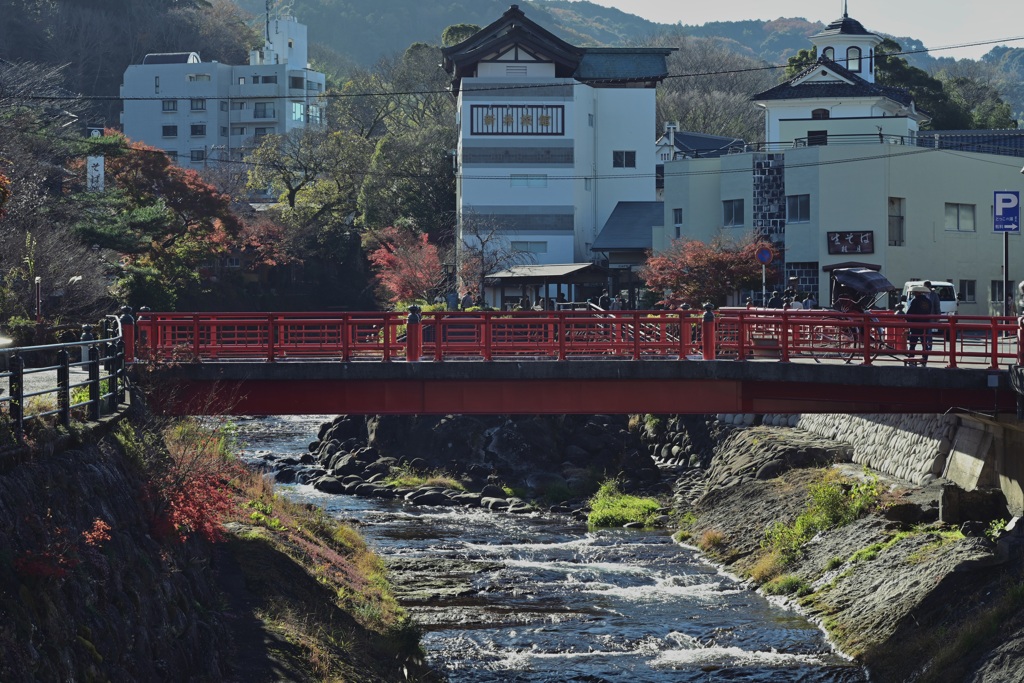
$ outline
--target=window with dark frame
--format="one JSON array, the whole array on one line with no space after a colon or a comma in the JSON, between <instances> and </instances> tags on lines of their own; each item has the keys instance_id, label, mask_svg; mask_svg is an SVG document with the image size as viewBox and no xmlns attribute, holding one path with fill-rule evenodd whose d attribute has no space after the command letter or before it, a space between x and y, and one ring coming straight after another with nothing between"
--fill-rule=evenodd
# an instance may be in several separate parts
<instances>
[{"instance_id":1,"label":"window with dark frame","mask_svg":"<svg viewBox=\"0 0 1024 683\"><path fill-rule=\"evenodd\" d=\"M190 99L190 109L193 111L206 111L206 99Z\"/></svg>"},{"instance_id":2,"label":"window with dark frame","mask_svg":"<svg viewBox=\"0 0 1024 683\"><path fill-rule=\"evenodd\" d=\"M808 131L807 136L807 146L826 146L828 143L828 130L817 130L815 131Z\"/></svg>"},{"instance_id":3,"label":"window with dark frame","mask_svg":"<svg viewBox=\"0 0 1024 683\"><path fill-rule=\"evenodd\" d=\"M274 102L256 102L254 105L254 118L275 118L274 106Z\"/></svg>"},{"instance_id":4,"label":"window with dark frame","mask_svg":"<svg viewBox=\"0 0 1024 683\"><path fill-rule=\"evenodd\" d=\"M636 152L631 150L620 150L616 151L613 151L613 168L636 168Z\"/></svg>"},{"instance_id":5,"label":"window with dark frame","mask_svg":"<svg viewBox=\"0 0 1024 683\"><path fill-rule=\"evenodd\" d=\"M975 215L975 205L971 204L945 203L945 230L957 232L976 232Z\"/></svg>"},{"instance_id":6,"label":"window with dark frame","mask_svg":"<svg viewBox=\"0 0 1024 683\"><path fill-rule=\"evenodd\" d=\"M190 134L195 137L204 136L206 135L206 124L191 124L190 129Z\"/></svg>"},{"instance_id":7,"label":"window with dark frame","mask_svg":"<svg viewBox=\"0 0 1024 683\"><path fill-rule=\"evenodd\" d=\"M162 128L162 137L176 137L178 133L178 129L176 125L163 125Z\"/></svg>"},{"instance_id":8,"label":"window with dark frame","mask_svg":"<svg viewBox=\"0 0 1024 683\"><path fill-rule=\"evenodd\" d=\"M725 200L722 202L723 208L723 226L728 227L738 227L744 225L744 199L735 199L733 200Z\"/></svg>"},{"instance_id":9,"label":"window with dark frame","mask_svg":"<svg viewBox=\"0 0 1024 683\"><path fill-rule=\"evenodd\" d=\"M167 112L177 112L177 100L162 100L162 111Z\"/></svg>"},{"instance_id":10,"label":"window with dark frame","mask_svg":"<svg viewBox=\"0 0 1024 683\"><path fill-rule=\"evenodd\" d=\"M961 302L966 303L976 303L976 281L961 279L958 284L958 297Z\"/></svg>"},{"instance_id":11,"label":"window with dark frame","mask_svg":"<svg viewBox=\"0 0 1024 683\"><path fill-rule=\"evenodd\" d=\"M787 223L805 223L810 221L810 194L802 194L800 195L789 195L786 197L787 205Z\"/></svg>"},{"instance_id":12,"label":"window with dark frame","mask_svg":"<svg viewBox=\"0 0 1024 683\"><path fill-rule=\"evenodd\" d=\"M846 66L848 70L855 73L859 73L861 70L861 63L862 53L859 47L849 47L847 50L847 61Z\"/></svg>"},{"instance_id":13,"label":"window with dark frame","mask_svg":"<svg viewBox=\"0 0 1024 683\"><path fill-rule=\"evenodd\" d=\"M905 198L891 197L888 200L888 242L889 246L905 246Z\"/></svg>"}]
</instances>

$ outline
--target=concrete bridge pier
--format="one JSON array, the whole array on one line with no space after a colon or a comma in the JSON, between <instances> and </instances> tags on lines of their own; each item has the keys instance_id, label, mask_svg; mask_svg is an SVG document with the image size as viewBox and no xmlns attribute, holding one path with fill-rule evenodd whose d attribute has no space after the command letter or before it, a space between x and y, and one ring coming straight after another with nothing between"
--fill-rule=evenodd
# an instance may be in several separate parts
<instances>
[{"instance_id":1,"label":"concrete bridge pier","mask_svg":"<svg viewBox=\"0 0 1024 683\"><path fill-rule=\"evenodd\" d=\"M1024 422L1013 416L960 415L955 437L946 463L945 478L967 493L985 490L999 489L1005 497L1009 513L1015 516L1024 516Z\"/></svg>"}]
</instances>

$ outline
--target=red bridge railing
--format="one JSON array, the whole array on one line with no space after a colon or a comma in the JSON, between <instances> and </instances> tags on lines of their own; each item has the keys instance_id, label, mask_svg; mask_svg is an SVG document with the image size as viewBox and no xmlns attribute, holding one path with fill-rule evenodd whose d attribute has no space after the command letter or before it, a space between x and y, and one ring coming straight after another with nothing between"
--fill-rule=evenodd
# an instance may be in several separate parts
<instances>
[{"instance_id":1,"label":"red bridge railing","mask_svg":"<svg viewBox=\"0 0 1024 683\"><path fill-rule=\"evenodd\" d=\"M1015 317L958 316L940 321L916 320L884 311L861 314L829 311L725 308L706 321L702 311L427 312L417 317L403 312L319 313L139 313L134 354L139 361L263 360L269 362L309 359L334 359L345 361L548 360L594 359L635 360L715 359L840 362L869 365L886 359L912 363L921 359L920 342L914 355L907 348L912 336L931 336L928 364L949 367L986 367L994 369L1022 362L1021 328Z\"/></svg>"}]
</instances>

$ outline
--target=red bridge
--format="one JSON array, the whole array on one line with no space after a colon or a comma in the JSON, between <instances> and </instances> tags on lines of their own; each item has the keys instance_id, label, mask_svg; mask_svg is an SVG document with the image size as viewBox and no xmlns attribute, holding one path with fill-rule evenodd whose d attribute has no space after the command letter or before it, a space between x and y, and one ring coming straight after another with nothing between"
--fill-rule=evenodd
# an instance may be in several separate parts
<instances>
[{"instance_id":1,"label":"red bridge","mask_svg":"<svg viewBox=\"0 0 1024 683\"><path fill-rule=\"evenodd\" d=\"M144 313L124 334L136 361L154 369L156 404L167 412L183 414L420 413L644 413L943 412L957 409L990 412L1015 411L1017 394L1009 387L1009 369L1021 362L1020 327L1016 319L960 316L939 322L909 319L886 312L852 314L821 310L723 309L707 320L700 311L520 312L342 313ZM911 353L907 343L933 330L927 365L921 365L921 350Z\"/></svg>"}]
</instances>

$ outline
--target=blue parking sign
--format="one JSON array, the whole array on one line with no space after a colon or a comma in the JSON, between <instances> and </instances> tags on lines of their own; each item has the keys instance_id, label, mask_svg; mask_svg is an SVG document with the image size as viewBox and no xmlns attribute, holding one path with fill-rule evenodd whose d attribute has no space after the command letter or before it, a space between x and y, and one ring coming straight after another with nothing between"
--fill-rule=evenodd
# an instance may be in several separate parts
<instances>
[{"instance_id":1,"label":"blue parking sign","mask_svg":"<svg viewBox=\"0 0 1024 683\"><path fill-rule=\"evenodd\" d=\"M994 233L1020 233L1020 199L1018 191L994 191Z\"/></svg>"}]
</instances>

